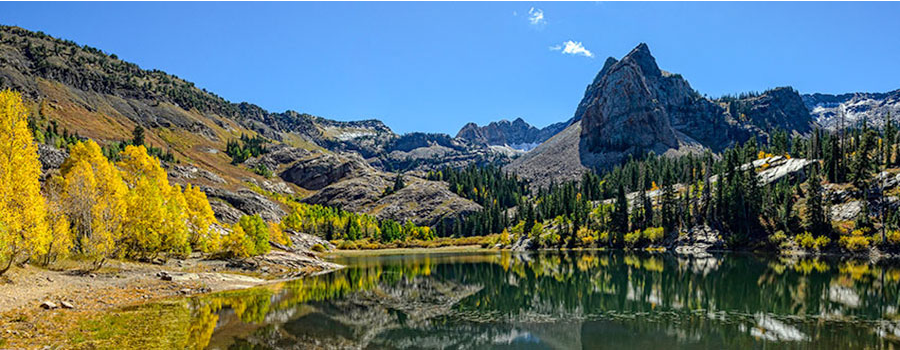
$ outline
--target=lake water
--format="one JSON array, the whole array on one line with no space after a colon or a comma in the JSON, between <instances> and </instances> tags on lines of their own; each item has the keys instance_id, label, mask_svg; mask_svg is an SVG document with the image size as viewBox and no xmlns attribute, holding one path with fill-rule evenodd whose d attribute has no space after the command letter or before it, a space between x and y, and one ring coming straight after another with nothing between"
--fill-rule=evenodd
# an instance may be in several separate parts
<instances>
[{"instance_id":1,"label":"lake water","mask_svg":"<svg viewBox=\"0 0 900 350\"><path fill-rule=\"evenodd\" d=\"M222 349L315 348L412 349L507 349L812 348L900 348L900 266L875 266L865 262L770 258L734 254L701 258L680 257L668 254L601 252L519 253L493 252L347 257L334 260L348 267L335 272L265 287L190 299L192 336L197 346Z\"/></svg>"}]
</instances>

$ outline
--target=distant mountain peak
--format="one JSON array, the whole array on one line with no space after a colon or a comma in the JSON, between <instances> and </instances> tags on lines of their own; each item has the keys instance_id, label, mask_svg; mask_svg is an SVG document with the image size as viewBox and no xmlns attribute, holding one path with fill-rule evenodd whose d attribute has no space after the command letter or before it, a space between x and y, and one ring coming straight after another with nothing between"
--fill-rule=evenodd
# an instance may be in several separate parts
<instances>
[{"instance_id":1,"label":"distant mountain peak","mask_svg":"<svg viewBox=\"0 0 900 350\"><path fill-rule=\"evenodd\" d=\"M555 123L541 129L536 128L528 123L521 117L517 117L511 122L506 119L491 122L483 127L471 122L466 124L458 133L456 137L464 139L474 143L488 145L509 146L515 149L527 151L549 138L564 128L569 123Z\"/></svg>"}]
</instances>

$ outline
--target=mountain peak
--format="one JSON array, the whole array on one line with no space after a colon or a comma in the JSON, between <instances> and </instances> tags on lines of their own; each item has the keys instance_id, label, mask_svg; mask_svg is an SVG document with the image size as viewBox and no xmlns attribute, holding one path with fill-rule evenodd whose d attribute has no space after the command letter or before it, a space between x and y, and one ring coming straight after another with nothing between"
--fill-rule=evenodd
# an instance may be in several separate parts
<instances>
[{"instance_id":1,"label":"mountain peak","mask_svg":"<svg viewBox=\"0 0 900 350\"><path fill-rule=\"evenodd\" d=\"M646 43L641 43L623 57L622 61L625 62L631 61L637 64L641 69L645 75L660 76L661 72Z\"/></svg>"}]
</instances>

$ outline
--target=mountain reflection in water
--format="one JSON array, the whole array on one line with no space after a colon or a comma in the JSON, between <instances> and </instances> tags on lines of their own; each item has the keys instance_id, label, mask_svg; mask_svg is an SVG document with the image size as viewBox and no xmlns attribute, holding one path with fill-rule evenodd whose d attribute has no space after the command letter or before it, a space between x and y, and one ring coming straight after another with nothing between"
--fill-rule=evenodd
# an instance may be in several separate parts
<instances>
[{"instance_id":1,"label":"mountain reflection in water","mask_svg":"<svg viewBox=\"0 0 900 350\"><path fill-rule=\"evenodd\" d=\"M198 297L189 300L192 320L188 346L222 349L401 348L591 349L656 348L892 348L900 346L900 323L898 319L900 266L875 266L864 262L766 258L737 254L703 258L678 257L670 254L638 254L619 252L548 252L525 254L502 252L346 257L335 261L348 267L339 271L260 288Z\"/></svg>"}]
</instances>

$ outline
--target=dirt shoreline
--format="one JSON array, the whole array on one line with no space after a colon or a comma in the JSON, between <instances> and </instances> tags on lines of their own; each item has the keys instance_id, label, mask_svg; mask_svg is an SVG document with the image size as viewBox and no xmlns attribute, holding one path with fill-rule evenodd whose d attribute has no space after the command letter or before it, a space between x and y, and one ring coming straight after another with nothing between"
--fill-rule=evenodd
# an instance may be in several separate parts
<instances>
[{"instance_id":1,"label":"dirt shoreline","mask_svg":"<svg viewBox=\"0 0 900 350\"><path fill-rule=\"evenodd\" d=\"M145 263L113 260L97 271L89 272L82 270L89 263L77 261L63 261L47 268L29 265L15 266L0 278L0 349L41 348L58 340L77 327L78 320L107 311L144 304L169 298L248 288L330 271L343 267L309 255L278 251L238 263L221 260L207 260L197 257L186 259L172 259L164 263Z\"/></svg>"}]
</instances>

